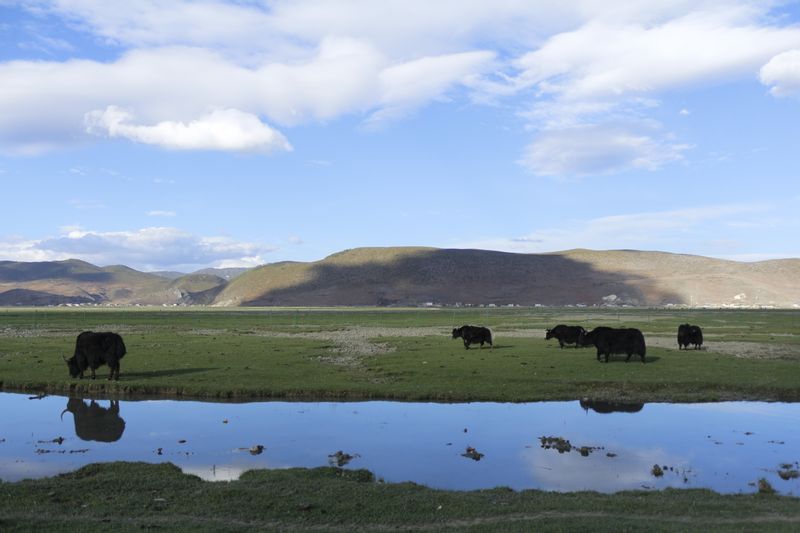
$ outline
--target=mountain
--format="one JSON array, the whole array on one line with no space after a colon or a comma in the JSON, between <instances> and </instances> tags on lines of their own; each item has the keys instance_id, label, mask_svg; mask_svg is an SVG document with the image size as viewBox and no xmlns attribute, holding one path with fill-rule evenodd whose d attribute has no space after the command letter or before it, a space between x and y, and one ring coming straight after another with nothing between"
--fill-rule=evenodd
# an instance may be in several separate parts
<instances>
[{"instance_id":1,"label":"mountain","mask_svg":"<svg viewBox=\"0 0 800 533\"><path fill-rule=\"evenodd\" d=\"M242 268L230 267L228 268L208 268L199 270L193 273L196 274L207 274L214 275L229 281L250 270L249 268Z\"/></svg>"},{"instance_id":2,"label":"mountain","mask_svg":"<svg viewBox=\"0 0 800 533\"><path fill-rule=\"evenodd\" d=\"M696 306L753 305L787 307L800 305L800 259L791 259L745 263L689 255L629 250L597 251L581 249L545 254L520 254L478 250L419 248L360 248L334 254L320 261L308 263L289 262L270 264L248 271L230 282L216 298L215 305L236 306L422 305L426 304L563 305L575 304L598 305L692 305Z\"/></svg>"},{"instance_id":3,"label":"mountain","mask_svg":"<svg viewBox=\"0 0 800 533\"><path fill-rule=\"evenodd\" d=\"M451 305L630 305L755 306L800 307L800 258L746 263L689 255L631 250L597 251L579 249L547 254L520 254L478 250L397 247L393 248L362 248L343 251L316 262L279 262L251 269L227 281L218 268L170 278L121 266L99 267L77 260L31 263L0 261L0 305L51 305L68 304L268 306L389 306L438 304Z\"/></svg>"},{"instance_id":4,"label":"mountain","mask_svg":"<svg viewBox=\"0 0 800 533\"><path fill-rule=\"evenodd\" d=\"M188 275L186 273L177 271L151 271L147 273L163 277L172 280L179 278L183 276Z\"/></svg>"},{"instance_id":5,"label":"mountain","mask_svg":"<svg viewBox=\"0 0 800 533\"><path fill-rule=\"evenodd\" d=\"M140 272L123 265L100 267L78 260L45 262L20 262L0 261L0 305L51 305L83 303L129 305L158 305L210 303L215 295L228 281L216 276L200 275L185 275L173 280L153 274Z\"/></svg>"},{"instance_id":6,"label":"mountain","mask_svg":"<svg viewBox=\"0 0 800 533\"><path fill-rule=\"evenodd\" d=\"M250 269L248 268L205 268L194 272L191 274L207 274L219 277L229 281ZM173 280L187 275L186 273L175 271L153 271L149 274L153 274Z\"/></svg>"}]
</instances>

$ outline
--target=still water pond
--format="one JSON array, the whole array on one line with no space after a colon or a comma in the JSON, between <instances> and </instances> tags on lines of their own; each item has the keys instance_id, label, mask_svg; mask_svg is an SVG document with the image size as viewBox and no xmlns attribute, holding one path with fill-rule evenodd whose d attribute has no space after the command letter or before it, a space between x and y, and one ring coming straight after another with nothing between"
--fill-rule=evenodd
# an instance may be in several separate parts
<instances>
[{"instance_id":1,"label":"still water pond","mask_svg":"<svg viewBox=\"0 0 800 533\"><path fill-rule=\"evenodd\" d=\"M55 475L93 462L122 461L172 462L185 471L209 480L230 480L253 468L315 467L341 462L345 468L367 468L387 482L411 481L437 488L466 490L504 486L516 489L535 488L559 491L592 490L611 492L628 489L709 488L722 493L756 492L755 481L765 477L780 493L800 496L800 479L792 476L800 467L800 404L737 402L694 404L644 404L614 405L585 402L548 402L521 404L487 403L450 404L383 402L297 402L209 403L186 401L93 401L50 396L38 399L25 395L0 392L0 479L9 481ZM653 473L657 464L663 474Z\"/></svg>"}]
</instances>

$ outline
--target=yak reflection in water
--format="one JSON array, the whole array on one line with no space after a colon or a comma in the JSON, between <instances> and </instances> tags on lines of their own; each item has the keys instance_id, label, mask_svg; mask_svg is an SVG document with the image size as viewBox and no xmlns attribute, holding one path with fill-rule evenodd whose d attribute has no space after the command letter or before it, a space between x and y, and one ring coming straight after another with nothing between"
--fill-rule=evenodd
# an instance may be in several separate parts
<instances>
[{"instance_id":1,"label":"yak reflection in water","mask_svg":"<svg viewBox=\"0 0 800 533\"><path fill-rule=\"evenodd\" d=\"M114 442L120 439L125 429L125 421L119 414L119 401L111 399L109 408L103 407L94 400L90 400L88 404L83 399L75 398L70 398L67 403L67 407L62 411L61 416L68 411L74 415L75 434L83 441Z\"/></svg>"},{"instance_id":2,"label":"yak reflection in water","mask_svg":"<svg viewBox=\"0 0 800 533\"><path fill-rule=\"evenodd\" d=\"M606 414L618 412L631 413L635 413L640 411L644 408L644 403L610 401L599 400L583 399L579 402L581 408L588 412L589 409L601 414Z\"/></svg>"}]
</instances>

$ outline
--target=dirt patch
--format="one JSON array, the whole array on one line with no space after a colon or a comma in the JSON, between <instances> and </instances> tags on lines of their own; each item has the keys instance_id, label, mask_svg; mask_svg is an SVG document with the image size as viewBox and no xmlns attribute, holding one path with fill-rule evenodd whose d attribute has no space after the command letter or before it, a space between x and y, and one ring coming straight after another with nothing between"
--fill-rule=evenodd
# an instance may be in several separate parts
<instances>
[{"instance_id":1,"label":"dirt patch","mask_svg":"<svg viewBox=\"0 0 800 533\"><path fill-rule=\"evenodd\" d=\"M394 352L396 349L388 343L378 341L382 337L417 337L450 335L450 331L445 328L431 327L406 328L363 327L353 327L340 330L295 333L264 331L253 334L265 337L323 340L333 345L327 349L328 355L318 357L321 362L353 368L363 368L365 358L383 355Z\"/></svg>"},{"instance_id":2,"label":"dirt patch","mask_svg":"<svg viewBox=\"0 0 800 533\"><path fill-rule=\"evenodd\" d=\"M504 337L513 338L536 338L545 339L546 329L515 329L513 330L504 330L499 333L495 331L493 332L495 337L506 338Z\"/></svg>"},{"instance_id":3,"label":"dirt patch","mask_svg":"<svg viewBox=\"0 0 800 533\"><path fill-rule=\"evenodd\" d=\"M26 329L10 328L6 328L0 329L0 337L7 338L31 338L54 337L62 337L68 333L47 330L33 329Z\"/></svg>"}]
</instances>

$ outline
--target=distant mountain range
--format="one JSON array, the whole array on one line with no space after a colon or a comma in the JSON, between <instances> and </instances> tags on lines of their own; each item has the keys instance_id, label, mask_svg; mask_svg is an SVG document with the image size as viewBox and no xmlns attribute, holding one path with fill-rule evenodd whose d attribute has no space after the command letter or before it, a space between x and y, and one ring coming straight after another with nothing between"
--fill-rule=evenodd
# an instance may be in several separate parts
<instances>
[{"instance_id":1,"label":"distant mountain range","mask_svg":"<svg viewBox=\"0 0 800 533\"><path fill-rule=\"evenodd\" d=\"M216 295L229 283L225 276L232 276L231 269L225 269L218 275L213 273L214 269L207 269L190 274L182 274L172 277L151 273L140 272L125 266L98 267L80 260L67 260L50 262L18 262L0 261L0 306L27 306L77 304L158 305L185 304L212 304Z\"/></svg>"},{"instance_id":2,"label":"distant mountain range","mask_svg":"<svg viewBox=\"0 0 800 533\"><path fill-rule=\"evenodd\" d=\"M142 273L124 266L99 267L77 260L38 263L0 262L0 306L65 304L281 306L534 305L626 305L755 306L800 307L800 258L746 263L679 254L627 250L607 251L575 250L544 254L521 254L476 250L397 247L393 248L362 248L344 251L315 262L280 262L249 270L211 269L188 274L172 273Z\"/></svg>"}]
</instances>

